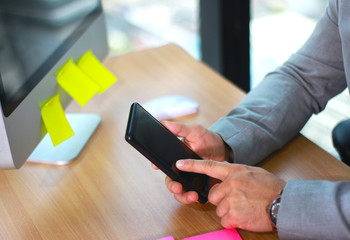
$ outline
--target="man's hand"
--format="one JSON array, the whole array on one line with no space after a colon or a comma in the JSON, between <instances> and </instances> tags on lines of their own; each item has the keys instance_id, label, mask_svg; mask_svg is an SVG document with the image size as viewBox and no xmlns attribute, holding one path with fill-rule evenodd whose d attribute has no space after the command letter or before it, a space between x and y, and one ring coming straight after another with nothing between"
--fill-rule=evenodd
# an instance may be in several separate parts
<instances>
[{"instance_id":1,"label":"man's hand","mask_svg":"<svg viewBox=\"0 0 350 240\"><path fill-rule=\"evenodd\" d=\"M162 124L170 130L174 134L178 137L183 138L184 143L187 145L203 159L208 159L222 162L226 160L227 155L226 152L225 145L221 137L217 134L199 125L186 125L178 123L173 122L163 121ZM198 194L193 191L188 192L184 192L181 184L177 182L173 181L168 177L166 177L165 181L168 188L170 192L174 194L175 199L182 203L186 204L195 203L198 199ZM158 167L152 165L155 170Z\"/></svg>"},{"instance_id":2,"label":"man's hand","mask_svg":"<svg viewBox=\"0 0 350 240\"><path fill-rule=\"evenodd\" d=\"M276 197L280 191L285 186L286 182L265 170L261 168L238 164L232 164L221 162L206 160L179 160L176 165L178 169L183 171L201 173L222 181L213 186L208 194L209 202L217 206L216 213L221 219L222 226L226 228L238 228L258 232L265 232L273 230L269 219L269 216L266 209Z\"/></svg>"}]
</instances>

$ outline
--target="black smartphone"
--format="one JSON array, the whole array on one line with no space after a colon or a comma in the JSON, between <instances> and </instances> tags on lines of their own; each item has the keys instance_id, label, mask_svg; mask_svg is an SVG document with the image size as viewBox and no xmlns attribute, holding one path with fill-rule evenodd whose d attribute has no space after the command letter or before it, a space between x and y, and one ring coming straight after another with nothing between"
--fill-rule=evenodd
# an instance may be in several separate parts
<instances>
[{"instance_id":1,"label":"black smartphone","mask_svg":"<svg viewBox=\"0 0 350 240\"><path fill-rule=\"evenodd\" d=\"M137 150L162 171L173 180L181 183L185 191L196 191L199 196L199 203L205 203L208 201L209 179L208 175L181 171L176 168L175 164L177 160L182 159L201 159L201 158L156 119L149 113L138 103L133 103L131 107L126 132L125 137L126 141L132 145Z\"/></svg>"}]
</instances>

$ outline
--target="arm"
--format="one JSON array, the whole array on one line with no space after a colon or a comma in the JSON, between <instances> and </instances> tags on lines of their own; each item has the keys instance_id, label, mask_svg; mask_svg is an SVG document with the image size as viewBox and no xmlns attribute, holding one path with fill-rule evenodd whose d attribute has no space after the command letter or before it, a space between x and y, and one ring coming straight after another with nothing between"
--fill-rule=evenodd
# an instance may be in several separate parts
<instances>
[{"instance_id":1,"label":"arm","mask_svg":"<svg viewBox=\"0 0 350 240\"><path fill-rule=\"evenodd\" d=\"M215 123L210 129L218 133L233 150L236 163L254 165L285 144L298 133L313 113L323 110L328 100L343 90L346 86L342 55L342 49L337 22L337 11L336 1L331 1L327 12L320 21L309 39L297 53L291 56L287 62L273 72L267 75L261 83L249 93L239 106L235 108L226 116Z\"/></svg>"}]
</instances>

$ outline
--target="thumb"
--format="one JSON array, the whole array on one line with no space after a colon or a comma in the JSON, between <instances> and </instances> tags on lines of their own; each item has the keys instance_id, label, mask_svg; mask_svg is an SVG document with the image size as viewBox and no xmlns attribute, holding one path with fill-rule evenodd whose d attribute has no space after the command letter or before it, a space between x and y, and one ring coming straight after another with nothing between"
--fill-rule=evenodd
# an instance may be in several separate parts
<instances>
[{"instance_id":1,"label":"thumb","mask_svg":"<svg viewBox=\"0 0 350 240\"><path fill-rule=\"evenodd\" d=\"M179 170L189 172L193 172L207 175L211 177L216 178L220 180L224 180L228 175L230 170L230 164L229 164L225 162L221 162L210 160L195 160L190 159L186 160L180 160L176 162L176 166Z\"/></svg>"}]
</instances>

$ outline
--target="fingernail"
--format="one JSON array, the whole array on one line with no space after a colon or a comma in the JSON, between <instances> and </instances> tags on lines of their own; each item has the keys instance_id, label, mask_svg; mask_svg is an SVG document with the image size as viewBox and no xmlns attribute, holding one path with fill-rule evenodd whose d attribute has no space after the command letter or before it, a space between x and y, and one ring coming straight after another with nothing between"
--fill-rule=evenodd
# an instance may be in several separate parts
<instances>
[{"instance_id":1,"label":"fingernail","mask_svg":"<svg viewBox=\"0 0 350 240\"><path fill-rule=\"evenodd\" d=\"M184 161L182 160L180 160L176 162L176 166L179 167L183 167L184 165Z\"/></svg>"},{"instance_id":2,"label":"fingernail","mask_svg":"<svg viewBox=\"0 0 350 240\"><path fill-rule=\"evenodd\" d=\"M174 186L172 186L171 189L172 193L176 193L177 191L176 192L177 188Z\"/></svg>"},{"instance_id":3,"label":"fingernail","mask_svg":"<svg viewBox=\"0 0 350 240\"><path fill-rule=\"evenodd\" d=\"M187 197L187 200L190 202L194 202L195 200L194 196L190 195Z\"/></svg>"}]
</instances>

